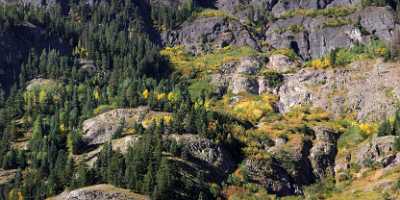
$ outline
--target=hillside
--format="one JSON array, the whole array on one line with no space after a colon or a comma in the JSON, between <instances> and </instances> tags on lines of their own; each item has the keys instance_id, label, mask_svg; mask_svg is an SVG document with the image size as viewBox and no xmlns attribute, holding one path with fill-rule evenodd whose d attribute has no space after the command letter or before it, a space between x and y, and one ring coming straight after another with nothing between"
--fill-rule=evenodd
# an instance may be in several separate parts
<instances>
[{"instance_id":1,"label":"hillside","mask_svg":"<svg viewBox=\"0 0 400 200\"><path fill-rule=\"evenodd\" d=\"M400 2L396 0L123 0L53 0L49 1L29 0L0 0L0 137L0 199L15 200L108 199L123 200L127 199L264 200L270 199L305 200L321 199L334 200L358 199L363 200L400 199Z\"/></svg>"}]
</instances>

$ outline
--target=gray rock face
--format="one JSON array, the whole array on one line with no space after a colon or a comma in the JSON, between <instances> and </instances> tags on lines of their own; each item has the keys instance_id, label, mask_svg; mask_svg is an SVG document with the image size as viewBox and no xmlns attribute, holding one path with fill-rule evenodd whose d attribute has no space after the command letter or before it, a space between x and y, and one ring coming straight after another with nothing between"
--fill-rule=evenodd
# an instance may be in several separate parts
<instances>
[{"instance_id":1,"label":"gray rock face","mask_svg":"<svg viewBox=\"0 0 400 200\"><path fill-rule=\"evenodd\" d=\"M246 27L242 25L236 20L225 17L199 17L193 21L187 21L180 26L182 27L175 31L163 33L163 41L168 45L183 45L187 51L196 54L209 51L217 48L221 48L229 45L244 46L249 46L253 48L258 49L256 41Z\"/></svg>"},{"instance_id":2,"label":"gray rock face","mask_svg":"<svg viewBox=\"0 0 400 200\"><path fill-rule=\"evenodd\" d=\"M367 43L373 35L389 44L393 40L394 34L394 30L398 29L394 19L394 11L387 7L369 7L343 18L349 21L349 23L332 27L324 24L329 18L323 16L311 17L296 16L286 19L281 19L271 24L268 28L265 34L265 41L275 48L291 48L295 50L302 59L306 60L320 57L328 53L335 48L344 48L351 47L355 42ZM356 25L360 18L360 25L370 34L366 35L361 34L361 29ZM291 30L294 26L298 29Z\"/></svg>"},{"instance_id":3,"label":"gray rock face","mask_svg":"<svg viewBox=\"0 0 400 200\"><path fill-rule=\"evenodd\" d=\"M94 200L92 199L101 200L149 200L151 199L147 196L142 195L131 192L130 191L125 189L117 188L111 185L101 184L103 185L96 185L88 187L78 189L71 191L67 191L63 193L58 196L47 199L50 200Z\"/></svg>"},{"instance_id":4,"label":"gray rock face","mask_svg":"<svg viewBox=\"0 0 400 200\"><path fill-rule=\"evenodd\" d=\"M316 138L310 151L310 155L309 155L314 173L314 175L320 179L322 179L327 176L332 175L333 177L335 170L335 160L337 152L337 141L339 137L339 134L332 130L325 127L312 127Z\"/></svg>"},{"instance_id":5,"label":"gray rock face","mask_svg":"<svg viewBox=\"0 0 400 200\"><path fill-rule=\"evenodd\" d=\"M305 69L300 71L295 74L286 76L283 84L280 88L278 94L280 98L278 105L280 112L287 112L292 107L298 105L310 105L322 108L334 114L334 116L342 116L351 113L356 113L355 117L359 120L374 121L382 119L386 116L392 115L396 109L396 103L400 93L400 70L395 63L383 63L378 59L373 61L368 61L356 62L345 68L322 70Z\"/></svg>"},{"instance_id":6,"label":"gray rock face","mask_svg":"<svg viewBox=\"0 0 400 200\"><path fill-rule=\"evenodd\" d=\"M255 94L261 94L265 92L276 92L277 87L270 84L266 77L259 73L265 64L264 60L260 58L254 57L244 57L238 61L227 63L222 66L217 74L210 74L211 82L217 89L217 94L223 94L229 91L234 94L238 94L244 92Z\"/></svg>"},{"instance_id":7,"label":"gray rock face","mask_svg":"<svg viewBox=\"0 0 400 200\"><path fill-rule=\"evenodd\" d=\"M290 60L287 56L279 54L277 54L269 57L269 61L266 67L269 69L282 73L283 73L296 70L297 68L298 70L298 64Z\"/></svg>"},{"instance_id":8,"label":"gray rock face","mask_svg":"<svg viewBox=\"0 0 400 200\"><path fill-rule=\"evenodd\" d=\"M395 136L385 136L383 137L375 137L368 143L361 145L359 149L355 153L355 158L354 162L358 164L363 167L369 167L374 164L380 164L384 167L394 164L398 158L393 146L395 142Z\"/></svg>"},{"instance_id":9,"label":"gray rock face","mask_svg":"<svg viewBox=\"0 0 400 200\"><path fill-rule=\"evenodd\" d=\"M232 171L235 165L232 157L229 151L226 150L223 146L216 144L209 139L203 138L197 135L188 134L180 135L172 134L167 137L171 140L175 140L179 144L184 146L183 150L189 153L191 157L192 157L208 164L218 169L223 173L226 174Z\"/></svg>"},{"instance_id":10,"label":"gray rock face","mask_svg":"<svg viewBox=\"0 0 400 200\"><path fill-rule=\"evenodd\" d=\"M310 128L313 130L314 140L303 138L302 142L287 146L285 142L274 143L275 145L267 148L267 152L271 153L271 157L259 159L255 158L248 158L245 162L245 166L251 180L264 186L269 192L280 195L285 195L302 194L302 186L311 184L330 175L334 175L335 159L337 152L336 146L339 135L338 133L324 126L316 126Z\"/></svg>"},{"instance_id":11,"label":"gray rock face","mask_svg":"<svg viewBox=\"0 0 400 200\"><path fill-rule=\"evenodd\" d=\"M293 195L297 194L302 194L301 186L297 185L285 169L281 165L276 159L272 158L266 160L248 159L245 162L245 166L251 180L258 183L264 185L268 192L276 194L280 196Z\"/></svg>"},{"instance_id":12,"label":"gray rock face","mask_svg":"<svg viewBox=\"0 0 400 200\"><path fill-rule=\"evenodd\" d=\"M140 136L136 135L129 135L124 137L112 140L112 150L121 152L122 154L126 154L130 146L133 145L137 144L140 138ZM98 158L99 154L103 148L103 146L100 146L95 149L89 152L79 155L75 155L74 158L77 163L81 162L85 162L89 167L93 167L96 162Z\"/></svg>"},{"instance_id":13,"label":"gray rock face","mask_svg":"<svg viewBox=\"0 0 400 200\"><path fill-rule=\"evenodd\" d=\"M167 115L167 113L158 112L152 111L146 106L142 106L142 107L122 109L117 109L106 112L101 114L97 116L84 121L83 124L83 128L84 134L82 139L86 144L91 145L97 145L102 144L109 141L112 137L115 132L120 128L124 128L133 125L136 123L142 124L146 128L145 120L151 120L152 116L159 115Z\"/></svg>"}]
</instances>

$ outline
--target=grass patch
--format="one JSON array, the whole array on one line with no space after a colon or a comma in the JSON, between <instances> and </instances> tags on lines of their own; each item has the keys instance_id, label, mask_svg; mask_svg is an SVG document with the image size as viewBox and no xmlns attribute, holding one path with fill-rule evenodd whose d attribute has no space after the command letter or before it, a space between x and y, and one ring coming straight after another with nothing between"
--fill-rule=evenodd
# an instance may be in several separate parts
<instances>
[{"instance_id":1,"label":"grass patch","mask_svg":"<svg viewBox=\"0 0 400 200\"><path fill-rule=\"evenodd\" d=\"M323 27L338 27L346 25L352 24L352 20L350 19L340 17L337 17L333 18L329 18L323 22Z\"/></svg>"},{"instance_id":2,"label":"grass patch","mask_svg":"<svg viewBox=\"0 0 400 200\"><path fill-rule=\"evenodd\" d=\"M337 6L339 7L334 7L323 9L295 9L287 11L287 12L280 16L281 19L292 18L290 17L298 16L315 17L319 16L334 17L342 17L347 16L353 13L356 9L357 8L353 7Z\"/></svg>"},{"instance_id":3,"label":"grass patch","mask_svg":"<svg viewBox=\"0 0 400 200\"><path fill-rule=\"evenodd\" d=\"M189 92L192 99L194 100L200 98L202 94L203 95L206 97L210 97L213 93L215 91L215 87L211 84L209 80L194 80L189 87Z\"/></svg>"},{"instance_id":4,"label":"grass patch","mask_svg":"<svg viewBox=\"0 0 400 200\"><path fill-rule=\"evenodd\" d=\"M196 18L200 18L200 17L204 18L213 17L226 17L233 18L233 17L225 12L221 11L222 10L212 9L202 9L197 12L193 13L192 17Z\"/></svg>"}]
</instances>

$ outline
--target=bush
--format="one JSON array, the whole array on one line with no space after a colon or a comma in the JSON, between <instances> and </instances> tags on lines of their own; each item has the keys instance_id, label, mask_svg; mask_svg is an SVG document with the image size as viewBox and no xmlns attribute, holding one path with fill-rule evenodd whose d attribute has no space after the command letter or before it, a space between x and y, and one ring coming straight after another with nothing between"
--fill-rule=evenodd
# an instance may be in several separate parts
<instances>
[{"instance_id":1,"label":"bush","mask_svg":"<svg viewBox=\"0 0 400 200\"><path fill-rule=\"evenodd\" d=\"M283 75L277 72L269 71L271 72L266 72L264 75L267 80L269 86L273 87L274 88L278 87L282 84L284 79Z\"/></svg>"},{"instance_id":2,"label":"bush","mask_svg":"<svg viewBox=\"0 0 400 200\"><path fill-rule=\"evenodd\" d=\"M357 126L353 126L346 130L346 132L341 135L338 141L338 147L341 148L342 148L355 145L360 143L361 142L366 139L366 136L362 134L362 133L361 129Z\"/></svg>"},{"instance_id":3,"label":"bush","mask_svg":"<svg viewBox=\"0 0 400 200\"><path fill-rule=\"evenodd\" d=\"M381 137L379 136L384 136L391 135L392 133L392 126L389 120L387 120L387 119L383 121L379 127L378 132L378 136Z\"/></svg>"}]
</instances>

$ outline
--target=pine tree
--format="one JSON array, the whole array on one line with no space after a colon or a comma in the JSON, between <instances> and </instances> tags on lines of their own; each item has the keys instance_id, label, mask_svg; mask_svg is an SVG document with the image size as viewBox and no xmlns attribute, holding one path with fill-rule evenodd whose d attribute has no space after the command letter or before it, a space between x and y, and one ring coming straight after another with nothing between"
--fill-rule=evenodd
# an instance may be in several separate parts
<instances>
[{"instance_id":1,"label":"pine tree","mask_svg":"<svg viewBox=\"0 0 400 200\"><path fill-rule=\"evenodd\" d=\"M384 120L381 124L378 130L378 136L384 136L392 134L393 128L392 130L392 126L389 120Z\"/></svg>"},{"instance_id":2,"label":"pine tree","mask_svg":"<svg viewBox=\"0 0 400 200\"><path fill-rule=\"evenodd\" d=\"M154 198L157 199L169 199L170 190L172 185L172 180L171 173L169 165L168 160L164 157L161 162L160 166L157 172L156 179L156 190Z\"/></svg>"},{"instance_id":3,"label":"pine tree","mask_svg":"<svg viewBox=\"0 0 400 200\"><path fill-rule=\"evenodd\" d=\"M392 135L400 136L400 109L396 111L394 120L393 125L393 130Z\"/></svg>"},{"instance_id":4,"label":"pine tree","mask_svg":"<svg viewBox=\"0 0 400 200\"><path fill-rule=\"evenodd\" d=\"M154 177L153 172L154 174L153 167L152 163L149 163L148 167L147 168L147 172L145 176L144 177L142 188L142 192L146 194L151 194L153 190L154 184Z\"/></svg>"}]
</instances>

